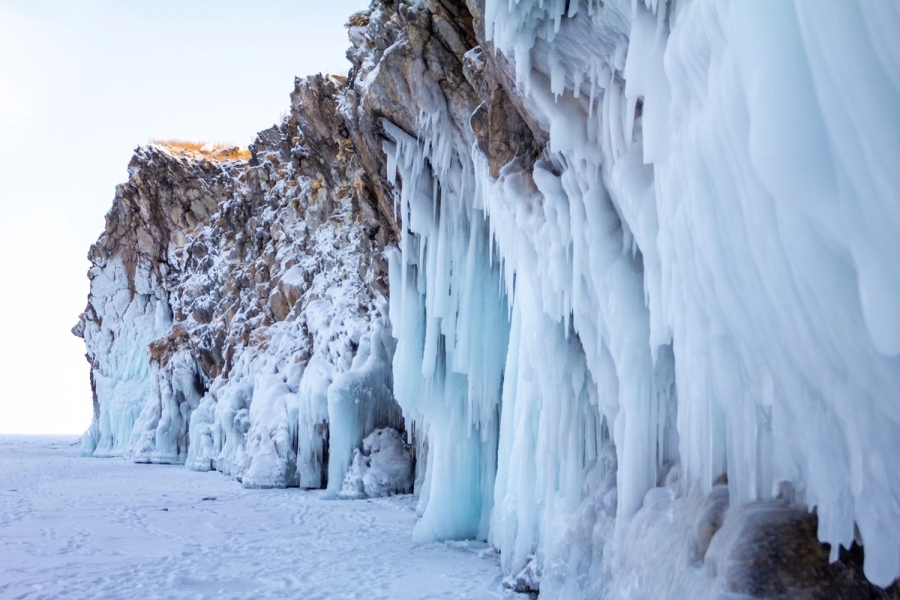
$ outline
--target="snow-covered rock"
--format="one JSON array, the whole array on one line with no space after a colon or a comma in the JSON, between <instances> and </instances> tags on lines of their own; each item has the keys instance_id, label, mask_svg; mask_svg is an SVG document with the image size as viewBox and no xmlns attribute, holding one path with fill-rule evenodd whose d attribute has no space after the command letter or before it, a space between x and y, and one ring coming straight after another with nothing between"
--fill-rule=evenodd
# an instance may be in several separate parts
<instances>
[{"instance_id":1,"label":"snow-covered rock","mask_svg":"<svg viewBox=\"0 0 900 600\"><path fill-rule=\"evenodd\" d=\"M363 440L362 450L354 449L351 464L345 476L339 497L349 499L378 497L411 493L413 481L412 459L401 433L394 429L386 428L374 431Z\"/></svg>"},{"instance_id":2,"label":"snow-covered rock","mask_svg":"<svg viewBox=\"0 0 900 600\"><path fill-rule=\"evenodd\" d=\"M249 162L215 161L202 154L159 146L139 147L130 166L130 181L119 187L105 233L92 249L92 288L89 305L76 330L85 338L95 384L95 420L85 437L84 454L127 456L138 462L185 463L192 469L222 471L250 487L323 486L327 478L325 456L342 451L347 457L375 427L403 427L398 407L391 396L390 365L394 348L386 312L386 266L380 252L395 233L380 218L356 156L348 150L347 130L334 124L322 129L329 113L337 123L340 86L322 76L296 82L291 115L281 124L259 134ZM335 492L339 490L347 464L335 474Z\"/></svg>"}]
</instances>

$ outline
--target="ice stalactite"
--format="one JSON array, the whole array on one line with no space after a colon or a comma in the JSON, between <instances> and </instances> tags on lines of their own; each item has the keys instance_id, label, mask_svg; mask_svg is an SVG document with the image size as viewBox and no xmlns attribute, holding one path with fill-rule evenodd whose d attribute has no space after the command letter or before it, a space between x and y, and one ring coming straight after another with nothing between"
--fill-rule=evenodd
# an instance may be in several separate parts
<instances>
[{"instance_id":1,"label":"ice stalactite","mask_svg":"<svg viewBox=\"0 0 900 600\"><path fill-rule=\"evenodd\" d=\"M409 234L402 237L400 250L390 255L391 319L398 343L394 361L394 392L408 423L416 423L427 435L428 444L425 489L420 490L422 515L413 537L421 541L477 537L484 540L488 535L496 469L496 449L498 442L500 394L509 327L508 310L502 286L499 263L491 260L491 243L484 213L474 205L475 180L471 162L461 162L455 135L435 119L435 136L424 145L387 121L383 125L395 142L385 146L404 183L396 205Z\"/></svg>"},{"instance_id":2,"label":"ice stalactite","mask_svg":"<svg viewBox=\"0 0 900 600\"><path fill-rule=\"evenodd\" d=\"M417 141L388 125L388 178L399 172L398 215L407 230L392 264L392 308L399 345L394 365L398 399L409 417L421 419L435 455L455 432L454 410L479 417L497 432L498 460L485 453L481 471L498 470L493 493L469 497L494 503L490 535L511 574L525 568L535 555L548 597L577 597L604 579L587 575L607 568L607 584L626 571L637 542L629 532L674 507L694 515L693 502L726 481L732 505L784 498L818 512L819 539L832 545L832 558L853 543L855 525L866 548L866 574L874 583L889 584L900 572L896 509L900 481L889 472L899 437L896 402L900 371L889 310L899 274L886 262L900 226L891 202L893 170L885 162L899 157L889 107L900 87L882 19L897 19L874 8L843 7L846 28L831 16L801 6L648 2L487 2L485 6L486 38L511 60L523 105L550 136L545 156L527 171L513 161L492 179L480 150L470 148L439 111L420 120ZM446 384L459 374L473 388L466 353L478 355L484 347L465 345L473 328L471 306L486 303L453 280L499 268L500 284L483 287L491 300L507 307L492 339L483 340L505 356L505 364L488 363L502 382L502 397L458 394ZM605 443L616 451L615 503L603 502L589 525L605 531L614 515L613 536L566 544L554 541L560 523L572 522L583 503L598 506L585 487ZM436 456L428 458L422 528L441 538L435 481L453 478ZM845 39L862 71L854 86L840 85L835 74L850 60L823 39ZM476 265L464 261L480 228L488 230ZM423 399L422 388L441 390L441 403ZM668 478L679 494L651 492ZM872 111L850 110L873 98ZM464 422L469 432L478 430L478 418Z\"/></svg>"},{"instance_id":3,"label":"ice stalactite","mask_svg":"<svg viewBox=\"0 0 900 600\"><path fill-rule=\"evenodd\" d=\"M686 484L708 493L717 479L727 479L732 505L769 500L789 489L792 501L818 511L819 539L832 545L832 560L853 543L855 525L866 548L866 575L884 586L900 574L897 502L900 480L889 473L900 435L897 405L900 369L892 331L897 319L880 307L894 306L900 273L890 260L900 227L895 205L896 171L887 164L900 156L892 111L900 92L900 80L885 27L898 22L896 11L845 4L837 11L814 10L805 3L605 3L601 10L562 13L562 4L487 1L486 34L515 61L519 86L550 130L549 157L554 169L537 164L533 176L545 216L559 215L555 193L572 214L572 230L583 226L589 241L584 253L574 232L570 257L537 273L580 271L564 289L571 295L573 326L581 338L592 374L605 344L617 372L622 419L613 425L619 461L619 527L635 514L654 481L653 423L671 422L677 388L677 433L656 437L658 446L680 461ZM504 252L502 216L487 202L503 260L523 256L520 247ZM548 172L561 172L557 193ZM838 72L854 72L853 83L843 81ZM655 411L653 396L670 408ZM613 258L619 242L628 252ZM544 241L540 255L553 249Z\"/></svg>"},{"instance_id":4,"label":"ice stalactite","mask_svg":"<svg viewBox=\"0 0 900 600\"><path fill-rule=\"evenodd\" d=\"M394 364L395 393L409 420L421 422L430 443L422 496L423 516L416 533L419 539L439 539L464 535L488 536L501 551L505 570L515 573L525 568L536 553L544 571L542 589L551 595L572 590L603 557L592 535L579 534L566 524L586 518L580 525L606 532L616 515L631 516L677 456L673 359L669 345L651 357L640 262L594 168L583 171L565 165L578 159L560 150L553 161L538 162L532 175L511 163L496 182L488 178L485 157L460 143L447 143L455 134L447 124L434 120L422 142L386 123L384 128L396 143L386 146L389 169L396 165L402 181L397 207L408 230L391 262L392 319L399 342ZM620 451L618 479L601 458L603 448L614 455L613 440ZM452 462L441 456L448 446L457 454ZM602 517L594 510L600 499Z\"/></svg>"},{"instance_id":5,"label":"ice stalactite","mask_svg":"<svg viewBox=\"0 0 900 600\"><path fill-rule=\"evenodd\" d=\"M728 8L689 4L671 15L669 25L654 34L666 51L643 60L659 62L660 81L642 81L639 75L654 72L640 57L624 71L628 87L634 79L648 109L654 103L669 119L656 127L644 121L644 140L656 140L657 153L643 158L653 163L660 228L658 249L663 278L660 319L673 335L682 411L678 414L686 475L707 486L723 453L733 504L773 498L787 483L797 501L818 512L819 538L832 546L832 560L853 543L855 525L866 548L865 572L871 581L885 586L900 574L899 479L890 473L900 445L898 402L900 359L890 341L896 319L875 307L893 303L900 279L896 261L887 264L900 233L900 217L894 200L897 172L887 164L900 157L897 137L883 137L898 126L891 107L900 97L896 65L884 59L885 23L900 24L900 14L883 15L877 7L843 5L838 11L814 11L805 3L763 2L752 7L736 3ZM646 40L653 24L647 12L638 11ZM834 78L839 71L855 73L853 83ZM708 407L721 416L714 422L704 422Z\"/></svg>"}]
</instances>

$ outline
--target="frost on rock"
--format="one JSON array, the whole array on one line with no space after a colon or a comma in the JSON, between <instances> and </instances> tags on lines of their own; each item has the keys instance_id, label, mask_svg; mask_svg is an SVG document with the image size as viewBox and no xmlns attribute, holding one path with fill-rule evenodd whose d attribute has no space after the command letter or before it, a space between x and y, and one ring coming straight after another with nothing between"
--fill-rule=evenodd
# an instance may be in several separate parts
<instances>
[{"instance_id":1,"label":"frost on rock","mask_svg":"<svg viewBox=\"0 0 900 600\"><path fill-rule=\"evenodd\" d=\"M345 475L339 497L346 499L371 498L410 493L413 481L412 458L407 448L402 434L395 429L385 428L374 431L363 440L361 451L354 447L351 464Z\"/></svg>"}]
</instances>

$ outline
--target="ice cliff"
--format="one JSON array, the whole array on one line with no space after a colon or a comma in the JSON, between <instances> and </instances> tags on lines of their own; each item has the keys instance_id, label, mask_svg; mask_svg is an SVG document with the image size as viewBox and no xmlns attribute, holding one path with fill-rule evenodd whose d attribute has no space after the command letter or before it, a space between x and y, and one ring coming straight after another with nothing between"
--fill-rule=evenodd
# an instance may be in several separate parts
<instances>
[{"instance_id":1,"label":"ice cliff","mask_svg":"<svg viewBox=\"0 0 900 600\"><path fill-rule=\"evenodd\" d=\"M737 598L900 597L900 437L900 118L900 12L893 3L669 0L378 0L348 21L350 76L297 79L289 117L258 136L247 163L152 146L138 149L91 255L91 297L75 332L86 341L96 410L82 452L221 471L250 487L325 487L341 498L402 492L413 482L421 517L413 535L419 542L480 537L498 548L508 585L549 598Z\"/></svg>"}]
</instances>

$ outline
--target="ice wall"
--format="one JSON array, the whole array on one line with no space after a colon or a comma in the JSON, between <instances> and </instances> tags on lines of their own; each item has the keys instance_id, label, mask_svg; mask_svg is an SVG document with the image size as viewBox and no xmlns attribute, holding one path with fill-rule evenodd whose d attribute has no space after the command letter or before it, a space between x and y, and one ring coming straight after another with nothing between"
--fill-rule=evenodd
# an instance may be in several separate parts
<instances>
[{"instance_id":1,"label":"ice wall","mask_svg":"<svg viewBox=\"0 0 900 600\"><path fill-rule=\"evenodd\" d=\"M639 10L631 39L666 48L656 56L630 54L625 70L627 96L643 95L648 118L643 125L644 162L653 164L659 264L658 284L660 311L651 310L651 328L673 339L678 374L683 466L688 477L708 486L720 463L726 467L733 503L769 499L787 481L799 501L817 510L820 540L832 544L832 556L853 543L855 522L866 549L866 576L884 586L900 575L897 457L900 427L900 349L891 340L898 321L877 307L897 305L900 271L893 260L900 224L896 194L897 174L888 164L900 156L900 137L883 137L900 126L890 109L900 97L900 72L885 45L889 36L882 27L900 25L897 9L846 3L824 10L809 3L765 2L724 7L695 3L677 8L668 20ZM854 81L836 81L838 73L854 72ZM648 76L655 69L666 77Z\"/></svg>"},{"instance_id":2,"label":"ice wall","mask_svg":"<svg viewBox=\"0 0 900 600\"><path fill-rule=\"evenodd\" d=\"M162 366L156 359L150 361L150 395L144 403L141 413L132 430L130 446L134 461L142 463L173 464L184 464L188 448L188 424L204 393L204 386L195 360L187 350L180 350Z\"/></svg>"},{"instance_id":3,"label":"ice wall","mask_svg":"<svg viewBox=\"0 0 900 600\"><path fill-rule=\"evenodd\" d=\"M460 162L461 153L454 152L452 132L438 130L431 145L425 147L386 121L385 128L395 143L386 145L390 166L397 166L404 183L397 207L409 233L401 239L400 250L391 255L391 317L398 344L394 362L394 392L408 422L421 424L429 442L424 489L420 490L424 512L414 534L415 539L426 541L487 536L493 498L501 388L509 328L507 309L502 293L499 264L491 260L489 231L483 213L473 205L475 177L471 165ZM426 165L426 156L434 160Z\"/></svg>"},{"instance_id":4,"label":"ice wall","mask_svg":"<svg viewBox=\"0 0 900 600\"><path fill-rule=\"evenodd\" d=\"M139 271L133 281L128 277L123 262L114 257L104 268L94 267L91 271L91 291L96 318L88 322L82 332L89 355L103 357L92 370L92 376L96 401L94 422L83 438L82 453L86 455L111 456L130 455L133 450L132 430L151 394L151 378L148 345L166 331L172 322L168 305L152 288L148 271Z\"/></svg>"},{"instance_id":5,"label":"ice wall","mask_svg":"<svg viewBox=\"0 0 900 600\"><path fill-rule=\"evenodd\" d=\"M396 210L407 232L391 265L391 308L398 345L394 371L397 400L430 441L418 539L489 535L510 574L525 568L534 555L542 572L541 595L568 598L623 591L615 582L637 549L629 529L686 501L652 491L669 479L681 494L704 496L725 480L732 506L780 498L818 513L818 539L831 545L833 560L856 540L865 545L865 576L883 586L900 576L898 445L900 441L900 348L896 331L900 270L894 258L900 233L897 175L900 75L892 36L900 17L893 7L844 3L829 9L806 3L485 1L485 36L513 65L517 91L534 120L550 133L546 153L530 170L511 162L496 179L489 176L486 158L439 105L418 120L416 139L386 124L388 176L401 175ZM600 465L604 444L616 447L615 477ZM441 457L446 445L459 454L450 462Z\"/></svg>"}]
</instances>

